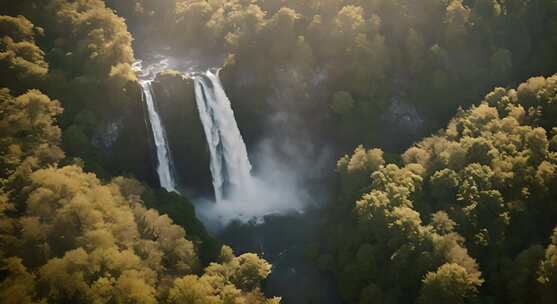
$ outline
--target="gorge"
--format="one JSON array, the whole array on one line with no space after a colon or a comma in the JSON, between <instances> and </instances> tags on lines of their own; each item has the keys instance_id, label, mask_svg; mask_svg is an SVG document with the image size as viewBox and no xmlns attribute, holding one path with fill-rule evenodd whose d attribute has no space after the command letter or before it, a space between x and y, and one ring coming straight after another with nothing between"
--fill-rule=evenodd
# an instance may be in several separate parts
<instances>
[{"instance_id":1,"label":"gorge","mask_svg":"<svg viewBox=\"0 0 557 304\"><path fill-rule=\"evenodd\" d=\"M0 0L0 303L287 304L320 304L557 303L557 3L553 0L370 0Z\"/></svg>"},{"instance_id":2,"label":"gorge","mask_svg":"<svg viewBox=\"0 0 557 304\"><path fill-rule=\"evenodd\" d=\"M206 151L211 157L206 169L212 177L214 196L199 194L194 199L198 216L217 238L226 242L240 252L257 252L274 263L274 270L265 289L269 294L280 295L291 303L301 303L310 297L324 303L337 303L338 296L334 291L330 277L322 276L317 269L304 261L304 244L316 237L318 228L317 213L304 213L305 209L316 205L301 185L305 182L302 168L294 169L285 156L279 157L270 150L271 146L285 139L284 135L264 140L264 144L254 146L252 153L258 171L253 172L247 148L237 124L232 105L219 78L219 69L188 66L188 61L156 55L146 66L135 65L141 79L147 79L142 85L146 86L154 81L155 85L151 95L184 94L166 98L176 107L184 103L193 103L197 110L186 114L200 117L197 122L201 127L198 132L204 134ZM174 70L179 86L183 86L185 90L176 91L168 84L160 81L165 70ZM148 116L147 126L167 124L159 117L170 117L163 111L162 116L151 115L152 106L147 105ZM162 155L176 155L171 149L173 142L165 142L163 149L155 144L154 151L163 151ZM297 280L304 283L285 291L285 283L290 280ZM327 291L316 292L318 284L329 286ZM274 233L295 236L291 238L272 237ZM288 149L295 150L301 149L290 142ZM178 155L177 157L195 159L193 155ZM163 100L162 107L170 108L168 101ZM187 189L184 185L177 184L177 189ZM165 176L159 176L162 185ZM153 97L154 105L159 102Z\"/></svg>"}]
</instances>

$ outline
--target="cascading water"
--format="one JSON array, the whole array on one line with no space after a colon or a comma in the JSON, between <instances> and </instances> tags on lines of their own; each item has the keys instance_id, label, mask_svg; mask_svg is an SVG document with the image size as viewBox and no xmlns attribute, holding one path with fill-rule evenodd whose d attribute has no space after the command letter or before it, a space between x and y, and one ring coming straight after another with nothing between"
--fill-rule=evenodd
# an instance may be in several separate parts
<instances>
[{"instance_id":1,"label":"cascading water","mask_svg":"<svg viewBox=\"0 0 557 304\"><path fill-rule=\"evenodd\" d=\"M155 143L157 158L157 172L161 187L162 187L169 191L177 191L173 173L172 162L166 134L160 117L156 108L152 87L152 83L157 73L165 69L166 65L164 61L157 65L151 66L144 71L140 61L134 65L134 69L138 72L140 72L140 80L139 82L143 91L143 98L146 104L150 123Z\"/></svg>"},{"instance_id":2,"label":"cascading water","mask_svg":"<svg viewBox=\"0 0 557 304\"><path fill-rule=\"evenodd\" d=\"M230 102L216 73L210 70L195 76L195 91L196 101L200 117L205 133L211 156L210 164L216 200L220 203L227 195L242 192L250 193L252 186L251 165L248 156L246 147L236 122Z\"/></svg>"},{"instance_id":3,"label":"cascading water","mask_svg":"<svg viewBox=\"0 0 557 304\"><path fill-rule=\"evenodd\" d=\"M141 61L135 64L134 69L137 73L144 92L143 96L145 102L157 152L157 171L161 186L170 191L175 191L174 171L171 154L162 121L157 110L156 100L151 86L157 74L171 67L176 70L181 70L184 77L193 77L196 103L210 153L210 169L217 204L212 204L201 198L196 199L196 211L200 217L211 230L218 231L234 220L245 222L254 220L259 223L268 215L303 211L303 202L308 201L307 194L299 189L300 181L296 173L278 159L270 140L260 144L255 151L255 160L258 164L258 176L252 176L251 171L252 167L247 153L247 149L237 124L232 107L219 78L218 71L213 69L203 72L192 72L200 67L161 56L156 63L142 67ZM189 155L180 155L181 158Z\"/></svg>"}]
</instances>

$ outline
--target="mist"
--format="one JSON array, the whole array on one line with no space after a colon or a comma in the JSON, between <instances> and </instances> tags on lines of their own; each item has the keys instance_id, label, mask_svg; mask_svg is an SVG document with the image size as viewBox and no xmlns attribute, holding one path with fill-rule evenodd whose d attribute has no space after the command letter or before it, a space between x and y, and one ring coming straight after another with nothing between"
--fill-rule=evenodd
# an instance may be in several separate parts
<instances>
[{"instance_id":1,"label":"mist","mask_svg":"<svg viewBox=\"0 0 557 304\"><path fill-rule=\"evenodd\" d=\"M250 155L250 159L254 167L252 174L252 183L246 191L231 191L227 197L219 202L205 198L195 199L196 209L200 218L212 231L220 231L233 221L238 221L243 223L262 224L266 216L273 215L300 214L308 207L315 205L318 201L307 187L307 182L316 171L325 166L326 160L330 158L330 153L326 149L311 159L309 158L315 152L315 148L312 144L300 145L286 139L279 139L269 137L261 141Z\"/></svg>"}]
</instances>

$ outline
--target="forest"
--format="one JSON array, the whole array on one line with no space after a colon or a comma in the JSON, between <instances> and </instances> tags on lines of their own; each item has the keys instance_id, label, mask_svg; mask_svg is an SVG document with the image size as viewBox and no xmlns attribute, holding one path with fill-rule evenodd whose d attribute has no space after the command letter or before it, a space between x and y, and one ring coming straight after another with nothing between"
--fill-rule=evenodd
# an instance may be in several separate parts
<instances>
[{"instance_id":1,"label":"forest","mask_svg":"<svg viewBox=\"0 0 557 304\"><path fill-rule=\"evenodd\" d=\"M557 0L0 0L0 304L40 303L323 304L557 303Z\"/></svg>"}]
</instances>

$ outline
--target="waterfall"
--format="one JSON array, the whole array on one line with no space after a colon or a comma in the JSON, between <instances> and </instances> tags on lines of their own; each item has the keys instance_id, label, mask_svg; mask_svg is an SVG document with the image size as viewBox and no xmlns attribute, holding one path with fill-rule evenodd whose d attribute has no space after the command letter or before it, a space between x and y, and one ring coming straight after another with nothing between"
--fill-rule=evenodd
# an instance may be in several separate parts
<instances>
[{"instance_id":1,"label":"waterfall","mask_svg":"<svg viewBox=\"0 0 557 304\"><path fill-rule=\"evenodd\" d=\"M157 155L157 172L161 187L162 187L169 191L175 191L175 182L172 170L172 164L165 132L159 115L156 109L152 89L152 85L151 81L143 81L140 82L143 89L143 97L147 106L148 114L154 138Z\"/></svg>"},{"instance_id":2,"label":"waterfall","mask_svg":"<svg viewBox=\"0 0 557 304\"><path fill-rule=\"evenodd\" d=\"M213 185L217 202L222 201L229 194L247 192L251 191L252 184L251 167L246 147L236 122L230 101L227 96L218 77L218 72L214 73L210 70L195 76L195 94L198 110L210 151L210 169L213 179Z\"/></svg>"},{"instance_id":3,"label":"waterfall","mask_svg":"<svg viewBox=\"0 0 557 304\"><path fill-rule=\"evenodd\" d=\"M152 82L158 72L166 67L165 61L158 65L149 67L143 72L141 62L139 62L134 65L134 69L141 73L139 82L142 88L143 93L142 96L147 108L148 116L152 131L156 150L157 160L157 173L159 178L160 186L169 191L177 191L175 188L176 186L174 178L171 157L165 130L160 117L157 111L152 86Z\"/></svg>"}]
</instances>

